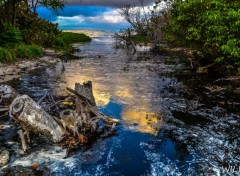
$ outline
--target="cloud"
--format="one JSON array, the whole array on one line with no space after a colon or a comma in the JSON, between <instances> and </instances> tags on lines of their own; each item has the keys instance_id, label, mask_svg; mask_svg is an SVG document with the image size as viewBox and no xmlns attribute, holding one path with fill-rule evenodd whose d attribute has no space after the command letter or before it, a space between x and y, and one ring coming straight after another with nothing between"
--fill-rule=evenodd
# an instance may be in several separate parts
<instances>
[{"instance_id":1,"label":"cloud","mask_svg":"<svg viewBox=\"0 0 240 176\"><path fill-rule=\"evenodd\" d=\"M124 27L128 27L129 25L124 19L123 17L119 15L117 9L113 9L113 10L108 11L101 14L97 16L89 16L77 15L72 17L64 16L57 16L56 20L52 21L55 23L58 23L61 29L84 29L88 28L95 29L108 30L115 31L119 29Z\"/></svg>"},{"instance_id":2,"label":"cloud","mask_svg":"<svg viewBox=\"0 0 240 176\"><path fill-rule=\"evenodd\" d=\"M44 18L51 21L59 24L60 29L85 29L89 28L90 29L113 30L115 31L125 27L129 27L129 24L124 20L125 19L118 14L117 6L122 6L127 4L134 5L139 5L140 0L65 0L65 5L64 9L60 11L56 14L57 13L52 13L49 9L42 7L37 9L40 18ZM151 5L156 0L143 0L145 5Z\"/></svg>"},{"instance_id":3,"label":"cloud","mask_svg":"<svg viewBox=\"0 0 240 176\"><path fill-rule=\"evenodd\" d=\"M112 6L117 7L125 5L141 5L140 0L67 0L64 2L68 5L88 5L105 6ZM155 2L155 0L143 0L143 3L146 5L148 5Z\"/></svg>"},{"instance_id":4,"label":"cloud","mask_svg":"<svg viewBox=\"0 0 240 176\"><path fill-rule=\"evenodd\" d=\"M113 11L109 11L104 13L99 16L91 17L89 17L86 19L92 22L99 23L99 22L104 23L113 23L115 24L120 23L124 23L126 22L124 18L119 14L117 10L111 10Z\"/></svg>"}]
</instances>

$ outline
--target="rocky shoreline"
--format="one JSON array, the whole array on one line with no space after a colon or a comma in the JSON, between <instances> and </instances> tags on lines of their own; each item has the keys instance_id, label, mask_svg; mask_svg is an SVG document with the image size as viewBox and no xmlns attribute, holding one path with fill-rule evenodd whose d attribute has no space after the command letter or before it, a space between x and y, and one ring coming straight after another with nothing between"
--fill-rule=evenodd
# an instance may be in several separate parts
<instances>
[{"instance_id":1,"label":"rocky shoreline","mask_svg":"<svg viewBox=\"0 0 240 176\"><path fill-rule=\"evenodd\" d=\"M61 54L49 49L45 49L45 54L43 57L32 60L22 60L11 64L5 63L0 63L0 83L6 82L11 80L15 78L18 78L23 75L28 73L28 72L38 68L45 67L55 63L60 62L59 56L60 58Z\"/></svg>"}]
</instances>

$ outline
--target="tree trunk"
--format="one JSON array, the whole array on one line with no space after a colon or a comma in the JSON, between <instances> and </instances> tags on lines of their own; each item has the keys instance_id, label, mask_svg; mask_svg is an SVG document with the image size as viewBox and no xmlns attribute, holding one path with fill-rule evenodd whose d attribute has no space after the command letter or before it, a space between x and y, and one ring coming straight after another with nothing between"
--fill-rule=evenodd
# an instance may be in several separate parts
<instances>
[{"instance_id":1,"label":"tree trunk","mask_svg":"<svg viewBox=\"0 0 240 176\"><path fill-rule=\"evenodd\" d=\"M15 120L25 129L33 132L37 134L42 134L48 137L54 142L58 142L62 141L66 134L66 133L62 126L58 124L58 123L55 118L54 118L42 109L40 105L39 105L29 97L26 95L21 95L23 96L18 96L12 103L10 106L10 117L11 117Z\"/></svg>"}]
</instances>

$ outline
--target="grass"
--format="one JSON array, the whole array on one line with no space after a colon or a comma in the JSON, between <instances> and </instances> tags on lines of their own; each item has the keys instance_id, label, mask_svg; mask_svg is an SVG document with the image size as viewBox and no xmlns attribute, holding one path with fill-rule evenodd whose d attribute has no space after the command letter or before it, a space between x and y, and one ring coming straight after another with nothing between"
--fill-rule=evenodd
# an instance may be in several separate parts
<instances>
[{"instance_id":1,"label":"grass","mask_svg":"<svg viewBox=\"0 0 240 176\"><path fill-rule=\"evenodd\" d=\"M17 58L26 59L31 59L43 56L44 54L44 52L42 48L36 45L30 45L20 44L15 46L10 48L11 47L0 47L0 62L4 63L8 63L16 61Z\"/></svg>"},{"instance_id":2,"label":"grass","mask_svg":"<svg viewBox=\"0 0 240 176\"><path fill-rule=\"evenodd\" d=\"M28 45L20 44L22 45L18 45L15 49L15 51L17 58L22 58L31 59L36 57L40 57L44 55L43 49L40 47L36 45Z\"/></svg>"},{"instance_id":3,"label":"grass","mask_svg":"<svg viewBox=\"0 0 240 176\"><path fill-rule=\"evenodd\" d=\"M74 51L73 47L70 45L76 43L81 43L90 42L91 40L92 39L88 36L84 34L80 33L66 32L62 32L62 33L58 35L55 39L55 46L52 48L59 51L63 51L63 54L67 56L67 55L71 55Z\"/></svg>"},{"instance_id":4,"label":"grass","mask_svg":"<svg viewBox=\"0 0 240 176\"><path fill-rule=\"evenodd\" d=\"M35 45L28 45L24 44L19 44L0 47L0 63L8 63L16 61L18 59L31 59L40 57L44 55L44 52L42 47ZM84 34L68 32L63 32L57 36L56 37L54 42L55 44L52 49L63 51L63 53L67 56L73 53L73 47L70 45L74 43L86 42L90 42L91 38Z\"/></svg>"},{"instance_id":5,"label":"grass","mask_svg":"<svg viewBox=\"0 0 240 176\"><path fill-rule=\"evenodd\" d=\"M56 46L62 46L69 45L75 43L86 42L90 42L91 40L92 39L88 36L84 34L77 33L67 32L63 32L57 36L55 42Z\"/></svg>"},{"instance_id":6,"label":"grass","mask_svg":"<svg viewBox=\"0 0 240 176\"><path fill-rule=\"evenodd\" d=\"M0 47L0 62L13 62L16 58L16 56L14 52L10 52L12 51L6 48Z\"/></svg>"}]
</instances>

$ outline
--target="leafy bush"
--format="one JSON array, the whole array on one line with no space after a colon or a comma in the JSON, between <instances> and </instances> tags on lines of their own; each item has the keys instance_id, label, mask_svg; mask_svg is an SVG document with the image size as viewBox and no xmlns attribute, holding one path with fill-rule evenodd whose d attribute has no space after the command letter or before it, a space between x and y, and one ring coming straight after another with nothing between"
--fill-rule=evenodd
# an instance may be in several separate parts
<instances>
[{"instance_id":1,"label":"leafy bush","mask_svg":"<svg viewBox=\"0 0 240 176\"><path fill-rule=\"evenodd\" d=\"M15 60L16 59L15 54L14 52L9 52L11 51L5 48L0 47L0 62L11 62Z\"/></svg>"},{"instance_id":2,"label":"leafy bush","mask_svg":"<svg viewBox=\"0 0 240 176\"><path fill-rule=\"evenodd\" d=\"M22 40L21 33L19 29L20 28L15 27L10 24L6 23L4 23L3 27L3 31L0 31L0 42L1 40L0 45L3 46L14 45L20 43Z\"/></svg>"},{"instance_id":3,"label":"leafy bush","mask_svg":"<svg viewBox=\"0 0 240 176\"><path fill-rule=\"evenodd\" d=\"M240 0L206 0L208 1L196 0L187 1L179 0L167 0L171 2L171 7L169 13L169 21L167 25L163 28L165 33L165 39L171 43L175 43L177 45L183 45L194 49L201 50L204 54L208 56L210 62L216 61L221 63L228 68L239 68L240 64L240 18Z\"/></svg>"},{"instance_id":4,"label":"leafy bush","mask_svg":"<svg viewBox=\"0 0 240 176\"><path fill-rule=\"evenodd\" d=\"M25 45L21 44L23 45L19 45L15 48L16 56L19 58L26 58L31 59L31 58L43 56L44 53L42 48L38 46L34 45Z\"/></svg>"},{"instance_id":5,"label":"leafy bush","mask_svg":"<svg viewBox=\"0 0 240 176\"><path fill-rule=\"evenodd\" d=\"M136 43L142 43L140 42L145 43L149 42L149 38L147 36L143 35L139 35L141 34L137 35L133 35L132 37L132 40Z\"/></svg>"},{"instance_id":6,"label":"leafy bush","mask_svg":"<svg viewBox=\"0 0 240 176\"><path fill-rule=\"evenodd\" d=\"M54 24L47 20L38 18L38 17L36 14L32 13L24 14L24 13L18 16L18 25L22 32L23 39L24 43L29 44L34 44L39 45L45 47L52 47L54 44L55 38L60 32L58 29L58 24Z\"/></svg>"},{"instance_id":7,"label":"leafy bush","mask_svg":"<svg viewBox=\"0 0 240 176\"><path fill-rule=\"evenodd\" d=\"M67 45L80 42L87 42L91 41L91 38L84 34L77 33L67 32L62 32L61 34L57 36L58 40L60 40L65 41L63 42L67 44Z\"/></svg>"},{"instance_id":8,"label":"leafy bush","mask_svg":"<svg viewBox=\"0 0 240 176\"><path fill-rule=\"evenodd\" d=\"M66 44L63 39L63 38L58 36L58 37L55 38L55 46L63 47L67 45Z\"/></svg>"}]
</instances>

